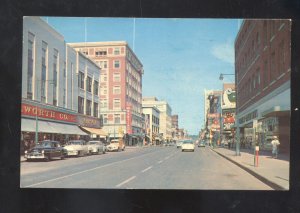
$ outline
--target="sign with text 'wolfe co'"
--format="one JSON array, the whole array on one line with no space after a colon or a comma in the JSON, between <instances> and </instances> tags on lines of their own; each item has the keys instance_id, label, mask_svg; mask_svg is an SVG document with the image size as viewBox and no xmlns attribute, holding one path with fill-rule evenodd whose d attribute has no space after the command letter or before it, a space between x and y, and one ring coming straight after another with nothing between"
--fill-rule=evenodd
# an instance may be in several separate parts
<instances>
[{"instance_id":1,"label":"sign with text 'wolfe co'","mask_svg":"<svg viewBox=\"0 0 300 213\"><path fill-rule=\"evenodd\" d=\"M48 109L37 106L29 105L31 104L26 104L22 103L21 108L21 114L27 116L31 116L33 117L38 116L39 118L43 118L62 121L68 122L75 123L77 122L77 118L76 115L74 115L67 113L62 112Z\"/></svg>"}]
</instances>

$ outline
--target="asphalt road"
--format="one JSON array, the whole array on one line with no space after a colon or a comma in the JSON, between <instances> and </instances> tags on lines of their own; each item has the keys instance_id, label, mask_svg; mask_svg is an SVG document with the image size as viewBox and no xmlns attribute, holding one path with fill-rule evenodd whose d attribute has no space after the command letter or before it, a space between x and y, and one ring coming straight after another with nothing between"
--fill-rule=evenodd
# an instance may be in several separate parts
<instances>
[{"instance_id":1,"label":"asphalt road","mask_svg":"<svg viewBox=\"0 0 300 213\"><path fill-rule=\"evenodd\" d=\"M196 147L195 152L182 152L174 146L168 147L160 147L138 148L127 149L123 152L112 152L102 155L98 155L76 158L69 158L65 160L56 160L48 162L21 162L21 169L20 186L23 188L77 188L133 189L198 189L229 190L272 190L272 189L248 173L217 154L207 147L203 148Z\"/></svg>"}]
</instances>

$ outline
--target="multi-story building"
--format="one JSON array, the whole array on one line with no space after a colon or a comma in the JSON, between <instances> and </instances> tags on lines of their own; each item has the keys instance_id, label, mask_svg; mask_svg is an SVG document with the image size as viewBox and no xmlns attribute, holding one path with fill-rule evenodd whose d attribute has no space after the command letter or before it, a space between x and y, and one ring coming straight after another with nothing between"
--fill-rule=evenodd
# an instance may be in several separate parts
<instances>
[{"instance_id":1,"label":"multi-story building","mask_svg":"<svg viewBox=\"0 0 300 213\"><path fill-rule=\"evenodd\" d=\"M119 129L128 135L140 135L142 132L142 85L143 65L125 41L121 41L119 42L95 42L73 43L68 44L78 51L84 53L101 67L101 96L100 94L101 101L100 112L103 117L104 125L103 129L110 134L110 137L117 137L117 133Z\"/></svg>"},{"instance_id":2,"label":"multi-story building","mask_svg":"<svg viewBox=\"0 0 300 213\"><path fill-rule=\"evenodd\" d=\"M267 148L270 144L270 138L274 135L279 136L281 151L288 151L290 142L290 84L291 62L291 24L290 20L244 20L235 41L235 68L237 95L237 106L236 106L239 131L244 139L249 138L259 144L263 148Z\"/></svg>"},{"instance_id":3,"label":"multi-story building","mask_svg":"<svg viewBox=\"0 0 300 213\"><path fill-rule=\"evenodd\" d=\"M206 138L208 138L210 143L214 145L216 145L220 143L221 138L220 136L221 128L220 123L221 125L221 101L222 91L212 90L205 90L204 95L205 105L204 103L205 113L205 118L206 134Z\"/></svg>"},{"instance_id":4,"label":"multi-story building","mask_svg":"<svg viewBox=\"0 0 300 213\"><path fill-rule=\"evenodd\" d=\"M143 105L143 112L145 115L145 120L148 120L149 122L149 126L146 131L146 133L150 138L151 143L157 145L159 144L160 140L159 136L160 130L159 125L160 127L160 112L155 106Z\"/></svg>"},{"instance_id":5,"label":"multi-story building","mask_svg":"<svg viewBox=\"0 0 300 213\"><path fill-rule=\"evenodd\" d=\"M168 103L165 101L160 101L155 97L143 97L143 106L155 106L160 112L160 117L159 121L160 125L159 126L160 130L159 130L164 140L171 140L172 138L172 130L171 126L172 126L171 116L172 110Z\"/></svg>"},{"instance_id":6,"label":"multi-story building","mask_svg":"<svg viewBox=\"0 0 300 213\"><path fill-rule=\"evenodd\" d=\"M32 141L46 139L51 139L65 141L71 138L77 138L81 135L89 135L78 127L78 125L100 129L99 104L99 89L100 67L92 61L83 55L77 52L66 44L63 36L56 31L39 17L24 17L23 24L23 49L22 72L22 104L21 108L22 122L21 126L22 136L22 140L27 140ZM88 121L94 125L85 125L83 121Z\"/></svg>"},{"instance_id":7,"label":"multi-story building","mask_svg":"<svg viewBox=\"0 0 300 213\"><path fill-rule=\"evenodd\" d=\"M172 126L172 139L173 139L177 140L178 138L178 127L179 129L178 122L178 115L173 115L171 116Z\"/></svg>"}]
</instances>

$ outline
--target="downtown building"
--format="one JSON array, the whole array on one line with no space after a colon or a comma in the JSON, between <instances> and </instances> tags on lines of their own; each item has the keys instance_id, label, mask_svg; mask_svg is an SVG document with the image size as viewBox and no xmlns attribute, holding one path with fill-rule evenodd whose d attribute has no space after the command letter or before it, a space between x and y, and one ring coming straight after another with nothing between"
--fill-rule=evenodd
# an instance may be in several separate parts
<instances>
[{"instance_id":1,"label":"downtown building","mask_svg":"<svg viewBox=\"0 0 300 213\"><path fill-rule=\"evenodd\" d=\"M117 138L126 135L126 145L134 145L143 140L145 136L143 128L142 105L142 76L144 73L142 64L138 58L125 41L120 41L118 42L96 42L70 43L69 45L75 49L75 50L84 54L91 59L101 67L101 77L100 86L101 90L100 99L100 113L103 118L103 129L108 133L110 138Z\"/></svg>"},{"instance_id":2,"label":"downtown building","mask_svg":"<svg viewBox=\"0 0 300 213\"><path fill-rule=\"evenodd\" d=\"M174 140L178 140L179 138L179 133L178 129L179 131L178 119L178 115L173 115L171 116L172 126L172 137Z\"/></svg>"},{"instance_id":3,"label":"downtown building","mask_svg":"<svg viewBox=\"0 0 300 213\"><path fill-rule=\"evenodd\" d=\"M291 62L291 22L288 20L244 20L235 41L235 69L237 96L236 111L237 127L240 133L240 139L245 140L251 140L260 145L261 149L271 149L270 141L273 135L278 136L281 144L280 150L289 152L290 142L290 84Z\"/></svg>"},{"instance_id":4,"label":"downtown building","mask_svg":"<svg viewBox=\"0 0 300 213\"><path fill-rule=\"evenodd\" d=\"M155 107L159 110L160 114L159 123L159 129L160 137L162 140L166 140L168 141L172 140L172 122L171 118L172 110L168 103L165 101L160 101L155 97L143 97L143 99L142 103L143 107Z\"/></svg>"},{"instance_id":5,"label":"downtown building","mask_svg":"<svg viewBox=\"0 0 300 213\"><path fill-rule=\"evenodd\" d=\"M160 137L160 115L160 111L155 106L151 105L144 104L144 101L142 107L142 108L144 116L145 116L145 127L146 125L145 131L147 138L148 136L150 140L148 141L153 145L159 145L162 140ZM148 122L148 126L147 124Z\"/></svg>"},{"instance_id":6,"label":"downtown building","mask_svg":"<svg viewBox=\"0 0 300 213\"><path fill-rule=\"evenodd\" d=\"M221 139L221 113L222 113L221 109L222 93L224 92L217 90L205 90L204 93L204 112L205 132L205 138L208 139L210 144L215 146L216 145L220 145Z\"/></svg>"},{"instance_id":7,"label":"downtown building","mask_svg":"<svg viewBox=\"0 0 300 213\"><path fill-rule=\"evenodd\" d=\"M100 67L95 63L82 54L77 52L65 43L64 37L47 24L45 21L38 17L24 17L23 21L22 86L21 119L21 137L22 141L35 141L35 134L38 133L38 141L49 139L65 142L71 139L76 139L89 136L94 137L105 136L105 132L101 131L101 124L99 111L100 107L99 103L100 99L99 93L100 71ZM84 127L94 129L96 132L85 131ZM79 75L81 69L83 76Z\"/></svg>"}]
</instances>

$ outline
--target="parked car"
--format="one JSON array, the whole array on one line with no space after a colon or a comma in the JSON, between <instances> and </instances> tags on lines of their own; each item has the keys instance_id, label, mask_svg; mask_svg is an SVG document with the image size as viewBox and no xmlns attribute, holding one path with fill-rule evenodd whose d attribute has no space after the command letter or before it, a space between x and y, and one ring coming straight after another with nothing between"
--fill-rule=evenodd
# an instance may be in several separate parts
<instances>
[{"instance_id":1,"label":"parked car","mask_svg":"<svg viewBox=\"0 0 300 213\"><path fill-rule=\"evenodd\" d=\"M97 141L93 140L95 141L90 141L87 143L89 154L105 154L106 150L104 143L100 142L102 141Z\"/></svg>"},{"instance_id":2,"label":"parked car","mask_svg":"<svg viewBox=\"0 0 300 213\"><path fill-rule=\"evenodd\" d=\"M119 139L114 139L112 140L111 140L110 144L106 147L107 149L107 151L120 151L120 150L124 151L125 149L125 145L123 141L121 139L119 142Z\"/></svg>"},{"instance_id":3,"label":"parked car","mask_svg":"<svg viewBox=\"0 0 300 213\"><path fill-rule=\"evenodd\" d=\"M68 142L66 146L63 148L67 150L67 156L84 156L88 154L88 146L87 146L85 141L83 140L72 140Z\"/></svg>"},{"instance_id":4,"label":"parked car","mask_svg":"<svg viewBox=\"0 0 300 213\"><path fill-rule=\"evenodd\" d=\"M176 143L176 147L179 148L182 146L182 141L177 141Z\"/></svg>"},{"instance_id":5,"label":"parked car","mask_svg":"<svg viewBox=\"0 0 300 213\"><path fill-rule=\"evenodd\" d=\"M183 141L183 142L181 146L181 148L182 152L188 150L190 150L194 152L195 146L193 141L191 140L187 140Z\"/></svg>"},{"instance_id":6,"label":"parked car","mask_svg":"<svg viewBox=\"0 0 300 213\"><path fill-rule=\"evenodd\" d=\"M205 147L205 141L203 139L202 141L198 143L198 147Z\"/></svg>"},{"instance_id":7,"label":"parked car","mask_svg":"<svg viewBox=\"0 0 300 213\"><path fill-rule=\"evenodd\" d=\"M62 147L58 141L54 141L46 140L44 141L42 141L36 145L36 146L31 149L27 151L26 149L25 154L25 156L24 156L27 160L28 161L36 159L41 159L47 161L49 161L55 158L64 159L66 155L66 150Z\"/></svg>"}]
</instances>

